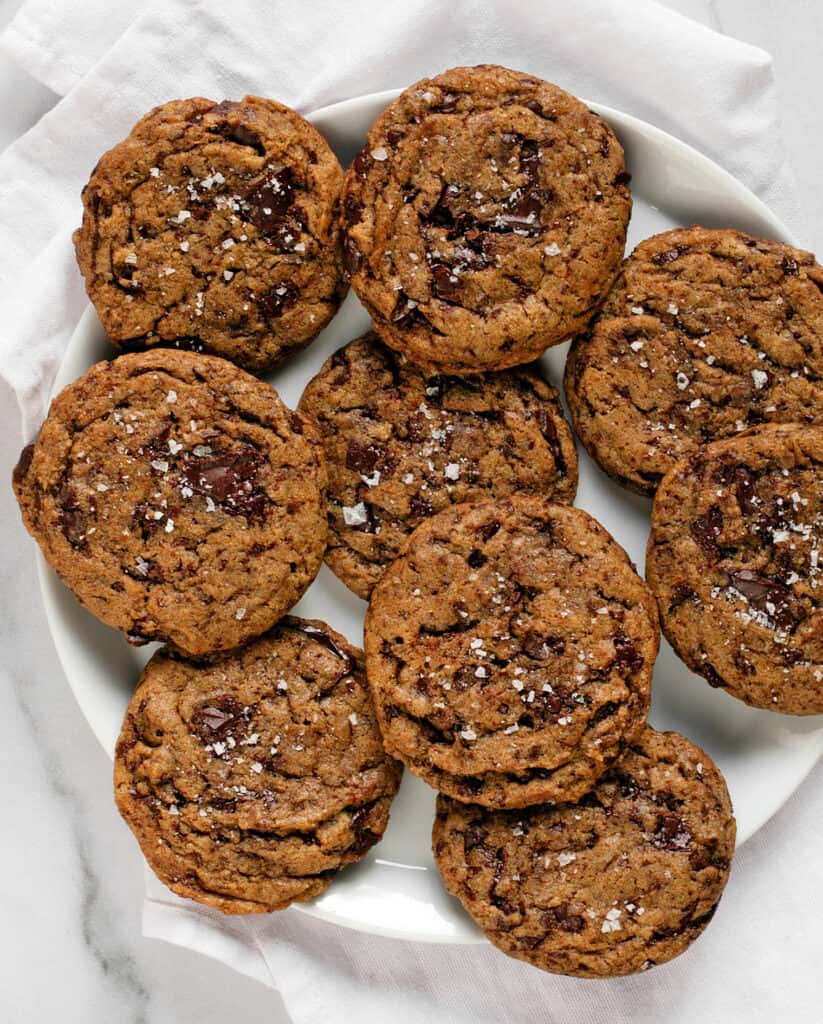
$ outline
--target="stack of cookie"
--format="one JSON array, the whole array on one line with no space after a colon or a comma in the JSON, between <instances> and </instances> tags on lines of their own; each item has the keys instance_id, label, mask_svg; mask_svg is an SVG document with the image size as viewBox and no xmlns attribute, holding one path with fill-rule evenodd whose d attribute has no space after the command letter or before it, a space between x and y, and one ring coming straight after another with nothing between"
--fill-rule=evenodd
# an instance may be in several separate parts
<instances>
[{"instance_id":1,"label":"stack of cookie","mask_svg":"<svg viewBox=\"0 0 823 1024\"><path fill-rule=\"evenodd\" d=\"M117 802L156 873L177 892L233 913L270 911L317 894L382 836L403 763L440 792L432 845L444 882L499 948L549 971L602 978L645 969L680 954L710 921L728 876L736 831L724 780L708 756L682 737L646 725L660 626L689 666L750 704L803 714L823 710L823 650L816 592L821 525L823 271L808 254L733 232L693 228L648 239L621 265L632 202L622 148L607 123L557 86L500 67L459 68L411 86L377 119L345 177L323 138L294 112L268 100L172 102L152 112L98 164L84 193L84 221L74 240L87 287L113 343L131 353L93 368L57 398L35 444L25 449L14 479L25 522L51 563L87 608L138 643L161 639L126 714L115 766ZM573 504L578 480L574 440L557 395L531 360L573 336L565 387L576 430L593 457L624 485L655 497L647 585L607 530ZM246 370L261 371L310 341L335 313L346 278L372 317L372 331L336 352L307 386L296 413ZM368 604L364 657L325 624L286 616L325 560L336 575Z\"/></svg>"}]
</instances>

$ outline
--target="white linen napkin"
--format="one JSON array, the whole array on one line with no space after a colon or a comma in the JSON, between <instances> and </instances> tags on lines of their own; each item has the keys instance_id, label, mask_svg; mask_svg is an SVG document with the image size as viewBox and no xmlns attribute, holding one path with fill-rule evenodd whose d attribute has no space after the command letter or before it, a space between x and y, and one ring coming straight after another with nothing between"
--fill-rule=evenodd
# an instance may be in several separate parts
<instances>
[{"instance_id":1,"label":"white linen napkin","mask_svg":"<svg viewBox=\"0 0 823 1024\"><path fill-rule=\"evenodd\" d=\"M272 96L305 111L348 97L408 83L458 63L496 62L539 74L581 95L633 113L694 144L746 183L804 240L777 119L771 60L764 52L719 35L648 0L579 0L575 3L477 0L419 0L399 6L381 2L306 4L166 0L136 8L87 0L29 0L0 40L1 48L65 98L0 158L0 202L5 226L0 256L0 371L18 394L26 440L42 419L53 374L86 301L69 238L80 217L79 192L99 154L121 138L146 109L171 97L194 95L237 98L248 92ZM380 1021L519 1022L582 1019L620 1021L724 1019L700 1013L700 983L710 972L708 948L699 944L678 962L646 976L598 985L548 977L487 947L439 947L380 939L321 923L294 912L235 921L178 899L149 877L144 914L144 934L197 949L279 989L296 1024L354 1018L365 1024ZM679 1017L682 996L691 1016Z\"/></svg>"}]
</instances>

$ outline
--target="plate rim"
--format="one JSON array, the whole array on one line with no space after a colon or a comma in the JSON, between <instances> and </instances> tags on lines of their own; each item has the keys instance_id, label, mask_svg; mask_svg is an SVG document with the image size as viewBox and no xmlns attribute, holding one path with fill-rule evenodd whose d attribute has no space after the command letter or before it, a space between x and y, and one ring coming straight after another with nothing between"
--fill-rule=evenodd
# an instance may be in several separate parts
<instances>
[{"instance_id":1,"label":"plate rim","mask_svg":"<svg viewBox=\"0 0 823 1024\"><path fill-rule=\"evenodd\" d=\"M647 121L607 105L581 98L581 102L618 129L623 127L646 138L658 149L662 149L679 162L686 161L700 171L704 180L716 181L724 190L736 192L751 212L769 225L774 237L791 245L798 245L790 230L764 202L730 172L690 144ZM46 561L38 545L35 550L37 577L49 631L65 678L80 711L95 738L109 757L109 747L93 716L89 716L72 680L69 626L63 621L57 605L57 592L63 585ZM436 944L461 945L486 944L488 940L479 932L473 939L466 936L456 938L423 932L412 934L388 926L365 924L318 908L310 902L292 904L296 911L338 926L378 936ZM304 115L309 122L319 126L357 112L362 106L386 106L402 92L400 87L347 98L319 108ZM809 743L809 755L804 766L778 800L767 806L748 836L738 844L738 848L754 835L787 803L809 775L823 754L823 737L816 743ZM88 332L97 315L94 306L89 302L75 325L56 371L49 393L49 403L66 384L64 369L79 334Z\"/></svg>"}]
</instances>

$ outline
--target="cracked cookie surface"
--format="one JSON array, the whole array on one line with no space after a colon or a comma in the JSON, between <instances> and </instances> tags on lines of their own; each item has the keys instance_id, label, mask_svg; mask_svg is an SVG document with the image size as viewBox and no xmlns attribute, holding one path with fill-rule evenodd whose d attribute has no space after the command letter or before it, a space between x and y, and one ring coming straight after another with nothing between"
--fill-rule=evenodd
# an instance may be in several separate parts
<instances>
[{"instance_id":1,"label":"cracked cookie surface","mask_svg":"<svg viewBox=\"0 0 823 1024\"><path fill-rule=\"evenodd\" d=\"M84 219L74 238L78 263L109 339L118 347L131 349L167 345L220 355L250 370L262 371L310 341L332 318L344 294L337 209L343 169L322 136L296 112L271 100L248 96L243 101L218 103L202 98L172 101L154 109L136 124L129 136L101 158L83 192Z\"/></svg>"},{"instance_id":2,"label":"cracked cookie surface","mask_svg":"<svg viewBox=\"0 0 823 1024\"><path fill-rule=\"evenodd\" d=\"M534 367L468 377L428 376L368 334L334 353L307 387L298 408L315 420L323 438L329 476L329 513L330 543L325 558L331 569L356 593L366 599L411 532L424 519L453 504L501 496L517 491L539 493L561 503L572 503L577 485L577 462L573 439L556 394Z\"/></svg>"},{"instance_id":3,"label":"cracked cookie surface","mask_svg":"<svg viewBox=\"0 0 823 1024\"><path fill-rule=\"evenodd\" d=\"M265 631L298 600L320 568L327 536L324 489L326 478L321 442L311 422L285 408L274 389L224 360L186 352L156 349L97 364L57 396L35 442L24 450L14 473L14 486L25 524L50 564L85 607L105 623L126 632L133 643L165 639L191 655L232 647Z\"/></svg>"},{"instance_id":4,"label":"cracked cookie surface","mask_svg":"<svg viewBox=\"0 0 823 1024\"><path fill-rule=\"evenodd\" d=\"M325 890L343 866L361 859L383 835L402 769L384 753L362 665L362 654L322 622L286 617L264 636L236 651L194 661L161 650L149 661L128 708L116 750L114 780L117 805L158 877L175 892L229 913L264 913L310 898Z\"/></svg>"},{"instance_id":5,"label":"cracked cookie surface","mask_svg":"<svg viewBox=\"0 0 823 1024\"><path fill-rule=\"evenodd\" d=\"M610 126L571 95L535 77L491 65L453 69L409 87L385 110L369 131L367 142L346 174L340 212L345 232L344 262L353 286L384 342L431 372L467 373L524 364L583 328L608 291L622 259L631 202L622 149Z\"/></svg>"},{"instance_id":6,"label":"cracked cookie surface","mask_svg":"<svg viewBox=\"0 0 823 1024\"><path fill-rule=\"evenodd\" d=\"M373 592L365 624L367 671L387 749L432 786L457 799L495 807L520 807L548 800L574 800L586 793L644 727L659 636L654 598L617 543L587 513L532 496L516 495L495 501L454 506L419 525Z\"/></svg>"},{"instance_id":7,"label":"cracked cookie surface","mask_svg":"<svg viewBox=\"0 0 823 1024\"><path fill-rule=\"evenodd\" d=\"M669 231L643 241L631 254L590 331L574 340L567 362L565 388L576 431L593 458L618 482L640 493L653 494L663 475L679 460L706 444L764 422L823 422L823 271L812 255L780 243L762 240L738 231L693 227Z\"/></svg>"},{"instance_id":8,"label":"cracked cookie surface","mask_svg":"<svg viewBox=\"0 0 823 1024\"><path fill-rule=\"evenodd\" d=\"M646 568L648 582L656 595L666 636L685 663L712 684L753 706L791 714L823 714L823 427L770 424L713 444L681 462L665 477L655 497Z\"/></svg>"},{"instance_id":9,"label":"cracked cookie surface","mask_svg":"<svg viewBox=\"0 0 823 1024\"><path fill-rule=\"evenodd\" d=\"M550 972L581 977L614 977L642 971L679 955L699 936L714 914L728 878L735 842L735 823L724 779L709 757L679 734L646 729L631 745L622 759L579 804L534 807L521 811L492 811L439 796L433 834L433 854L448 891L459 899L493 944L508 954Z\"/></svg>"}]
</instances>

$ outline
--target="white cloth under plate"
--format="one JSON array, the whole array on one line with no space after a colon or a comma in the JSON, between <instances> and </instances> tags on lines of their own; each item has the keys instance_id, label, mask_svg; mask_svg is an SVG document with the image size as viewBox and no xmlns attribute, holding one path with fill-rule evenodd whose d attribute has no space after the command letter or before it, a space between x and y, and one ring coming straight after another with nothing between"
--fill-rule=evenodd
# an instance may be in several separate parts
<instances>
[{"instance_id":1,"label":"white cloth under plate","mask_svg":"<svg viewBox=\"0 0 823 1024\"><path fill-rule=\"evenodd\" d=\"M0 208L3 212L3 244L0 248L0 370L18 395L27 439L41 420L51 380L86 299L73 260L70 236L80 217L79 193L98 154L122 137L146 109L173 96L195 95L236 98L248 92L274 96L304 111L359 94L399 86L454 64L493 61L540 74L588 98L634 113L695 145L746 183L806 241L777 121L772 65L767 53L713 32L648 0L583 0L555 2L473 0L305 4L166 0L141 6L103 4L102 0L29 0L0 40L3 49L64 99L0 158ZM201 951L279 989L294 1021L437 1022L660 1021L730 1021L746 1011L753 1020L780 1019L781 997L759 986L757 967L746 959L747 935L727 930L722 910L711 932L736 947L733 982L728 985L717 968L716 944L704 941L675 963L639 977L598 984L550 977L483 947L437 947L377 938L320 923L294 912L236 921L179 900L148 876L143 933ZM814 1020L812 1001L795 1008L795 1020ZM810 894L809 913L821 912L820 894ZM744 850L741 860L759 864L757 855ZM735 877L725 901L735 900Z\"/></svg>"}]
</instances>

